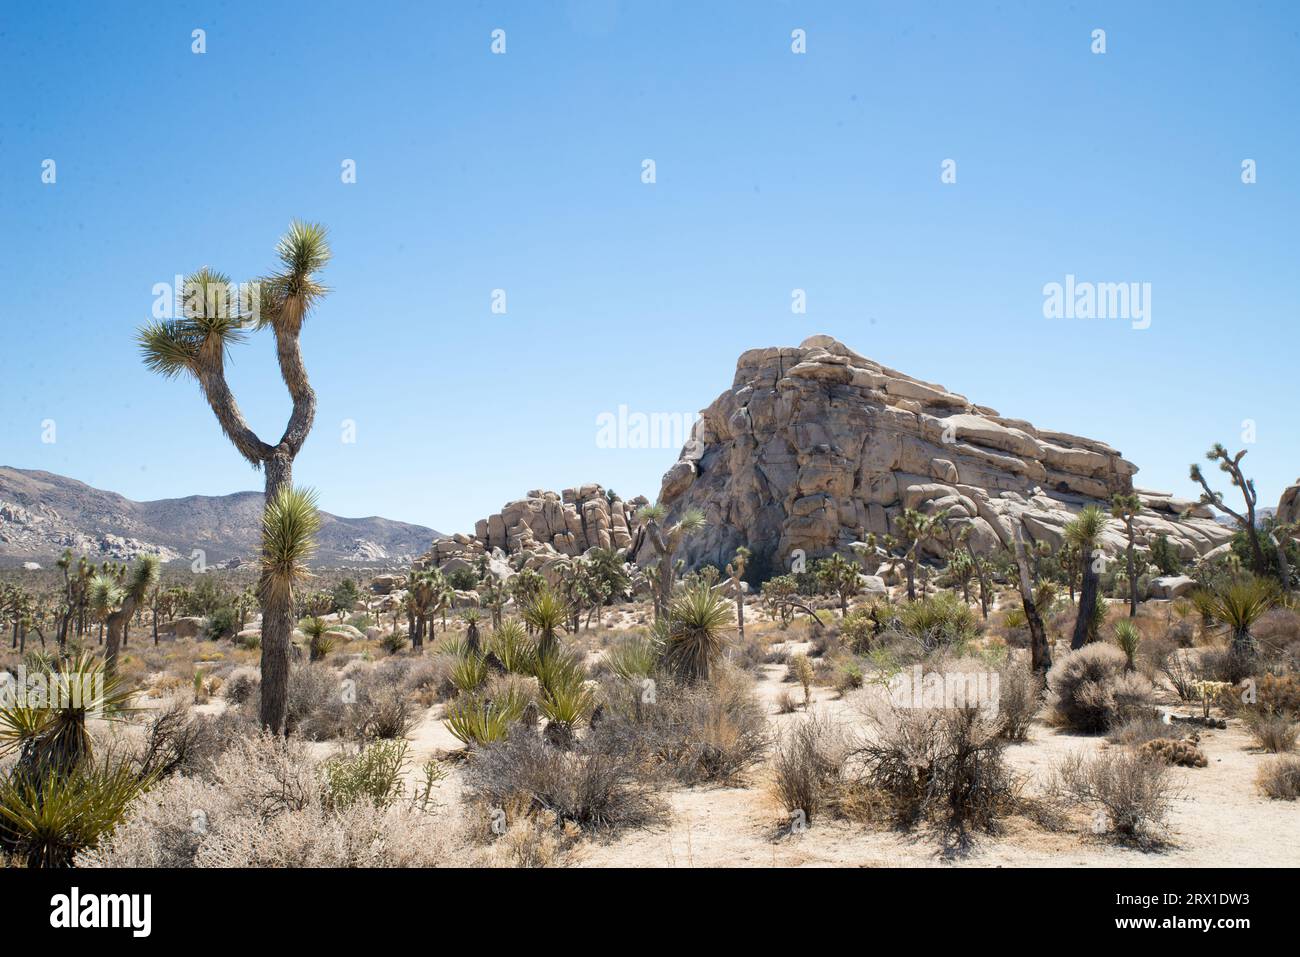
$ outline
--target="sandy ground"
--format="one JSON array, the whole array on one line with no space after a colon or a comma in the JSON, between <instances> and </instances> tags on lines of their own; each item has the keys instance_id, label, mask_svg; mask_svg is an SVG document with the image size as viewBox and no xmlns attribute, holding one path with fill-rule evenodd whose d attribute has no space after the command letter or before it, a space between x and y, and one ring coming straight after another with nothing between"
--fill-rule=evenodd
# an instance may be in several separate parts
<instances>
[{"instance_id":1,"label":"sandy ground","mask_svg":"<svg viewBox=\"0 0 1300 957\"><path fill-rule=\"evenodd\" d=\"M1176 788L1167 847L1153 851L1124 846L1091 833L1085 820L1072 821L1068 831L1050 831L1027 819L1012 818L998 835L979 835L962 855L946 854L940 836L925 832L906 833L840 821L819 821L802 834L783 833L784 812L767 790L769 768L758 768L745 788L684 788L667 793L672 819L663 829L625 834L611 842L583 844L572 863L588 866L641 867L724 866L974 866L995 867L1040 866L1174 867L1195 866L1300 866L1300 803L1267 800L1254 791L1256 768L1269 757L1256 751L1248 734L1234 720L1227 730L1202 730L1200 745L1210 762L1206 768L1172 768ZM1060 733L1037 720L1028 741L1007 747L1008 764L1025 777L1025 794L1037 795L1052 765L1067 753L1112 747L1102 738ZM795 687L784 681L786 667L766 664L757 677L757 692L777 730L807 718L802 711L786 715L775 714L778 696ZM850 701L839 699L831 688L814 688L812 709L854 726L862 720ZM790 644L790 651L806 650L806 646Z\"/></svg>"}]
</instances>

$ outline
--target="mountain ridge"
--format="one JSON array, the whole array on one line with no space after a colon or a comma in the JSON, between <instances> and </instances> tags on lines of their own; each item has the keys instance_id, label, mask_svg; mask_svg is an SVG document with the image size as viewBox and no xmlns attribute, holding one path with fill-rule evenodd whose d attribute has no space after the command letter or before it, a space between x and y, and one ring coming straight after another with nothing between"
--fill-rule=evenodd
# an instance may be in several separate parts
<instances>
[{"instance_id":1,"label":"mountain ridge","mask_svg":"<svg viewBox=\"0 0 1300 957\"><path fill-rule=\"evenodd\" d=\"M196 550L202 551L205 562L213 565L256 556L264 494L247 490L222 496L195 495L138 502L57 473L0 466L0 564L52 560L66 548L101 559L121 560L152 552L169 561L191 561ZM349 518L322 511L322 526L313 564L406 562L425 551L440 533L427 527L376 516Z\"/></svg>"}]
</instances>

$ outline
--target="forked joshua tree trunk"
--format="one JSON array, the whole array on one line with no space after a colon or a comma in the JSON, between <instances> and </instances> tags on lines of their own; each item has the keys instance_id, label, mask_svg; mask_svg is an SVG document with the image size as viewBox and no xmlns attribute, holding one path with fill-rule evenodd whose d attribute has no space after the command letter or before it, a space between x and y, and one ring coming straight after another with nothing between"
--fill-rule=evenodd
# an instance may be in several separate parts
<instances>
[{"instance_id":1,"label":"forked joshua tree trunk","mask_svg":"<svg viewBox=\"0 0 1300 957\"><path fill-rule=\"evenodd\" d=\"M146 325L138 334L147 367L167 376L190 374L197 380L225 435L250 464L265 471L265 504L270 505L282 491L291 488L293 463L312 427L317 402L300 355L300 334L303 322L327 289L316 282L315 274L329 262L330 253L323 226L294 222L276 248L283 270L254 284L251 296L239 293L232 308L209 309L211 303L229 304L232 287L228 277L205 268L186 282L184 317ZM224 357L229 346L243 339L248 327L273 330L280 373L294 404L283 437L273 446L261 440L247 424L224 378ZM283 731L287 710L287 686L293 615L291 590L272 586L265 571L258 589L263 618L261 644L262 681L260 719L263 726L275 733Z\"/></svg>"}]
</instances>

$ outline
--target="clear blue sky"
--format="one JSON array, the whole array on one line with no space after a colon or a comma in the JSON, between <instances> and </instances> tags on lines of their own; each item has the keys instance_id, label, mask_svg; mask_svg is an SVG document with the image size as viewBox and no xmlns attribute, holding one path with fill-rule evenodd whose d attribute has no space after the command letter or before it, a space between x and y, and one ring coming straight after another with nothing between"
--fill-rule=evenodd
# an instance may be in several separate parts
<instances>
[{"instance_id":1,"label":"clear blue sky","mask_svg":"<svg viewBox=\"0 0 1300 957\"><path fill-rule=\"evenodd\" d=\"M609 3L317 3L301 17L280 3L6 4L0 29L0 464L48 469L141 499L259 488L261 483L221 435L194 382L166 382L142 368L131 334L150 315L152 286L205 263L246 279L272 268L274 241L294 216L328 224L336 258L324 277L334 290L303 333L320 413L294 474L335 514L391 516L455 532L528 490L594 482L653 497L675 450L597 448L595 420L602 411L695 412L729 386L739 352L828 332L875 359L1042 426L1106 439L1142 467L1137 484L1192 495L1186 469L1216 439L1238 449L1243 419L1257 422L1247 464L1267 505L1300 473L1295 334L1300 311L1300 3ZM1042 287L1069 274L1081 280L1152 283L1152 324L1044 319ZM231 385L262 437L277 440L289 409L265 333L235 352ZM807 290L808 314L791 314L791 289ZM489 312L492 289L507 290L507 315ZM506 29L507 54L489 52L492 29ZM807 54L790 52L792 29L807 30ZM940 183L940 163L957 160L957 184ZM1092 29L1106 29L1107 53L1090 53ZM193 29L207 30L207 53L191 53ZM656 160L657 183L641 183L642 159ZM40 182L44 159L57 161L57 184ZM1245 158L1257 161L1258 183L1240 182ZM357 422L357 443L340 442L342 420ZM341 183L342 160L356 160L357 183ZM43 419L57 422L57 442L41 443Z\"/></svg>"}]
</instances>

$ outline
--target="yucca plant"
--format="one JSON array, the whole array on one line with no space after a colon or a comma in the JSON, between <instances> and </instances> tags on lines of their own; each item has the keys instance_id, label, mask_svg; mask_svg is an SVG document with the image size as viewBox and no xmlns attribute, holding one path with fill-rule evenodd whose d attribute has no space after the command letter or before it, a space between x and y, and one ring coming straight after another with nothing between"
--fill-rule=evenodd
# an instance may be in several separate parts
<instances>
[{"instance_id":1,"label":"yucca plant","mask_svg":"<svg viewBox=\"0 0 1300 957\"><path fill-rule=\"evenodd\" d=\"M524 621L537 635L537 654L539 661L544 660L556 650L558 632L563 630L569 618L569 609L567 603L547 584L541 588L528 604L524 606L522 616Z\"/></svg>"},{"instance_id":2,"label":"yucca plant","mask_svg":"<svg viewBox=\"0 0 1300 957\"><path fill-rule=\"evenodd\" d=\"M0 756L17 751L19 756L13 776L40 780L52 774L66 776L93 756L93 743L87 727L87 718L92 715L112 720L125 717L130 711L131 692L116 674L109 673L104 664L87 652L82 652L62 663L33 655L26 658L26 669L33 680L39 678L46 690L41 701L23 693L0 709Z\"/></svg>"},{"instance_id":3,"label":"yucca plant","mask_svg":"<svg viewBox=\"0 0 1300 957\"><path fill-rule=\"evenodd\" d=\"M489 669L484 657L467 649L466 653L456 659L450 673L450 680L460 694L469 694L475 692L485 684L489 675Z\"/></svg>"},{"instance_id":4,"label":"yucca plant","mask_svg":"<svg viewBox=\"0 0 1300 957\"><path fill-rule=\"evenodd\" d=\"M725 630L731 618L726 600L706 584L701 583L682 592L669 602L666 627L661 628L661 636L664 642L664 661L669 670L680 678L689 681L708 680L714 666L724 652L726 643Z\"/></svg>"},{"instance_id":5,"label":"yucca plant","mask_svg":"<svg viewBox=\"0 0 1300 957\"><path fill-rule=\"evenodd\" d=\"M1116 644L1124 653L1127 659L1126 670L1133 671L1136 666L1136 655L1142 640L1142 635L1136 624L1130 619L1124 619L1115 624L1114 631Z\"/></svg>"},{"instance_id":6,"label":"yucca plant","mask_svg":"<svg viewBox=\"0 0 1300 957\"><path fill-rule=\"evenodd\" d=\"M540 660L537 673L540 692L539 710L548 723L546 729L547 739L557 746L566 748L571 747L576 729L589 720L597 704L597 695L592 685L588 683L587 676L581 661L577 656L557 653Z\"/></svg>"},{"instance_id":7,"label":"yucca plant","mask_svg":"<svg viewBox=\"0 0 1300 957\"><path fill-rule=\"evenodd\" d=\"M520 622L514 618L503 622L493 633L490 644L491 650L509 673L531 675L536 671L537 657L536 648Z\"/></svg>"},{"instance_id":8,"label":"yucca plant","mask_svg":"<svg viewBox=\"0 0 1300 957\"><path fill-rule=\"evenodd\" d=\"M1232 633L1232 649L1235 654L1250 656L1256 652L1256 644L1249 630L1261 616L1278 602L1277 587L1269 580L1253 577L1239 577L1210 591L1203 600L1206 612L1215 620L1229 627Z\"/></svg>"},{"instance_id":9,"label":"yucca plant","mask_svg":"<svg viewBox=\"0 0 1300 957\"><path fill-rule=\"evenodd\" d=\"M322 618L318 616L312 616L300 623L299 628L307 637L309 641L309 662L321 661L337 647L338 638L329 632L329 624Z\"/></svg>"},{"instance_id":10,"label":"yucca plant","mask_svg":"<svg viewBox=\"0 0 1300 957\"><path fill-rule=\"evenodd\" d=\"M505 739L511 726L522 715L522 708L516 700L494 701L478 695L461 695L448 704L444 724L451 734L467 746L483 746Z\"/></svg>"},{"instance_id":11,"label":"yucca plant","mask_svg":"<svg viewBox=\"0 0 1300 957\"><path fill-rule=\"evenodd\" d=\"M141 775L127 762L104 761L103 765L88 761L66 775L52 770L44 775L15 774L0 782L0 831L5 843L30 868L71 867L78 851L93 847L121 821L131 803L154 783L155 775Z\"/></svg>"},{"instance_id":12,"label":"yucca plant","mask_svg":"<svg viewBox=\"0 0 1300 957\"><path fill-rule=\"evenodd\" d=\"M262 637L262 666L260 719L263 726L275 734L283 730L287 713L287 696L289 652L293 627L293 612L298 591L309 576L307 562L315 551L315 538L321 523L314 490L285 486L280 488L264 511L259 596L263 608Z\"/></svg>"},{"instance_id":13,"label":"yucca plant","mask_svg":"<svg viewBox=\"0 0 1300 957\"><path fill-rule=\"evenodd\" d=\"M145 367L166 377L191 376L197 381L222 430L246 461L265 472L265 508L273 508L283 490L291 488L293 463L313 425L317 402L301 355L300 336L303 323L328 290L315 278L332 258L324 226L294 221L275 247L280 270L252 284L251 294L229 305L230 277L206 268L189 277L184 294L186 302L180 318L146 324L136 332ZM272 331L280 374L292 398L292 411L282 436L274 444L262 440L247 423L226 380L225 361L230 347L245 339L249 328ZM261 723L276 733L285 725L292 614L285 614L279 595L282 585L267 581L266 569L259 595L263 607ZM206 308L216 303L224 308Z\"/></svg>"},{"instance_id":14,"label":"yucca plant","mask_svg":"<svg viewBox=\"0 0 1300 957\"><path fill-rule=\"evenodd\" d=\"M625 681L637 681L651 676L657 669L662 652L662 646L650 636L639 634L632 634L623 637L605 652L605 660L614 674Z\"/></svg>"}]
</instances>

